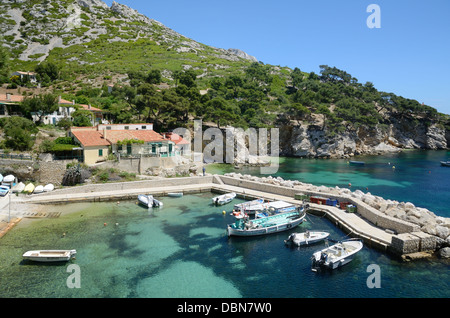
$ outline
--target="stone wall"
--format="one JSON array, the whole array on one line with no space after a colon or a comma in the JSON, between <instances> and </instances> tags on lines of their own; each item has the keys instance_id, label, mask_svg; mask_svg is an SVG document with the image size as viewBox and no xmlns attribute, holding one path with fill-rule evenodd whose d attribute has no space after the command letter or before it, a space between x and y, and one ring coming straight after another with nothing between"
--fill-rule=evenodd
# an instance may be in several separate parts
<instances>
[{"instance_id":1,"label":"stone wall","mask_svg":"<svg viewBox=\"0 0 450 318\"><path fill-rule=\"evenodd\" d=\"M221 179L224 184L243 187L258 191L271 193L293 197L300 192L310 196L320 196L337 199L341 202L350 202L357 206L357 212L367 220L375 225L385 229L389 229L394 231L397 233L407 233L420 230L418 226L414 224L398 219L391 217L380 212L361 201L354 198L349 195L345 195L334 193L327 193L311 191L306 190L298 186L288 187L248 180L239 179L225 176L220 176Z\"/></svg>"},{"instance_id":2,"label":"stone wall","mask_svg":"<svg viewBox=\"0 0 450 318\"><path fill-rule=\"evenodd\" d=\"M66 169L67 163L72 161L53 161L49 162L29 160L18 160L0 159L0 171L3 175L12 174L18 179L18 182L32 181L34 183L44 184L52 183L56 186L61 184Z\"/></svg>"}]
</instances>

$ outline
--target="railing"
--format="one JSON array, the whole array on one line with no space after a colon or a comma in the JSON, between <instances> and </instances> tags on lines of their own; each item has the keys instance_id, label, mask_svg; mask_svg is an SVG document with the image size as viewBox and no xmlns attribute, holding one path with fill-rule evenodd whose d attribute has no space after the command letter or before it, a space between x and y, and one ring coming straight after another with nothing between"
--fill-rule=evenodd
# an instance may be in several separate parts
<instances>
[{"instance_id":1,"label":"railing","mask_svg":"<svg viewBox=\"0 0 450 318\"><path fill-rule=\"evenodd\" d=\"M27 160L33 160L32 156L28 155L18 154L8 154L0 153L0 159L10 159Z\"/></svg>"}]
</instances>

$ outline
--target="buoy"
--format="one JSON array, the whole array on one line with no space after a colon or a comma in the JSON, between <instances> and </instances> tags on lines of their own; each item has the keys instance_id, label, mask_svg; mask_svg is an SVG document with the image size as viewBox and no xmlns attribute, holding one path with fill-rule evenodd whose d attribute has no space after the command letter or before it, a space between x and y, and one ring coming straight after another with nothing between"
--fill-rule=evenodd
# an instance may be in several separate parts
<instances>
[{"instance_id":1,"label":"buoy","mask_svg":"<svg viewBox=\"0 0 450 318\"><path fill-rule=\"evenodd\" d=\"M116 226L120 225L118 224L120 223L115 223Z\"/></svg>"},{"instance_id":2,"label":"buoy","mask_svg":"<svg viewBox=\"0 0 450 318\"><path fill-rule=\"evenodd\" d=\"M395 169L395 166L392 166L392 169Z\"/></svg>"},{"instance_id":3,"label":"buoy","mask_svg":"<svg viewBox=\"0 0 450 318\"><path fill-rule=\"evenodd\" d=\"M108 223L104 223L104 226L108 225L106 224Z\"/></svg>"},{"instance_id":4,"label":"buoy","mask_svg":"<svg viewBox=\"0 0 450 318\"><path fill-rule=\"evenodd\" d=\"M348 186L351 187L351 183L348 183Z\"/></svg>"},{"instance_id":5,"label":"buoy","mask_svg":"<svg viewBox=\"0 0 450 318\"><path fill-rule=\"evenodd\" d=\"M226 213L225 209L224 211L223 209L222 214L225 215Z\"/></svg>"}]
</instances>

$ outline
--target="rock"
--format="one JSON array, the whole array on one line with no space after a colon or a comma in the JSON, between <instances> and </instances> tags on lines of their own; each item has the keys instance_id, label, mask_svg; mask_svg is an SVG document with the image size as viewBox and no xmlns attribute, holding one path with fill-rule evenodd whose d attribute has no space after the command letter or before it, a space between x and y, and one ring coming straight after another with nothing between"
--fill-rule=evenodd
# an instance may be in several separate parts
<instances>
[{"instance_id":1,"label":"rock","mask_svg":"<svg viewBox=\"0 0 450 318\"><path fill-rule=\"evenodd\" d=\"M445 248L441 248L438 252L439 257L444 258L450 258L450 247L443 247Z\"/></svg>"},{"instance_id":2,"label":"rock","mask_svg":"<svg viewBox=\"0 0 450 318\"><path fill-rule=\"evenodd\" d=\"M447 238L450 234L450 229L446 227L439 225L437 225L436 228L436 235L443 239L447 239Z\"/></svg>"}]
</instances>

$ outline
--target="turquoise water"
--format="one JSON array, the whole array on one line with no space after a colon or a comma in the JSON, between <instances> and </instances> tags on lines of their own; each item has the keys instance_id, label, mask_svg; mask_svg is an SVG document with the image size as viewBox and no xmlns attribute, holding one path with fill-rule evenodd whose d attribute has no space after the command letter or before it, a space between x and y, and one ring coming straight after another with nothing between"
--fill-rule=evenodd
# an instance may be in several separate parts
<instances>
[{"instance_id":1,"label":"turquoise water","mask_svg":"<svg viewBox=\"0 0 450 318\"><path fill-rule=\"evenodd\" d=\"M233 204L217 207L211 205L212 192L175 198L162 198L164 208L150 210L143 208L132 201L70 204L49 207L50 212L64 210L64 214L56 219L47 218L30 222L23 221L0 240L0 297L78 298L286 298L309 298L338 297L359 298L450 297L450 264L442 260L426 260L404 263L367 246L347 265L332 272L316 273L310 270L310 258L313 252L324 247L325 243L299 248L286 247L283 241L290 233L308 229L329 231L333 239L344 238L345 234L325 218L309 215L304 223L291 231L253 238L226 237L225 227L234 220L229 214ZM401 190L389 192L393 198L411 188L416 177L392 177L399 173L406 174L406 166L395 156L396 171L388 175L391 170L381 167L380 177L370 178L369 165L359 170L349 170L343 161L310 161L303 159L286 159L279 173L285 178L298 173L306 183L305 176L315 176L314 171L328 176L326 185L339 185L332 182L340 179L341 185L352 181L352 188L368 186L370 191L386 188ZM54 265L30 263L22 260L23 251L35 249L73 249L77 249L77 258L67 263ZM368 288L367 281L372 272L367 271L370 264L379 265L381 288ZM67 272L69 264L79 265L80 288L68 288L67 281L72 272ZM332 165L343 168L339 175L333 171ZM437 176L440 166L430 172ZM382 160L382 158L366 158L372 160ZM244 202L236 198L233 203Z\"/></svg>"},{"instance_id":2,"label":"turquoise water","mask_svg":"<svg viewBox=\"0 0 450 318\"><path fill-rule=\"evenodd\" d=\"M278 172L272 176L280 176L284 179L296 180L317 185L336 186L348 188L350 182L352 191L359 189L364 192L368 192L389 199L413 203L417 206L426 208L441 216L450 217L450 167L442 167L439 162L450 159L450 151L419 151L411 150L396 154L381 156L360 156L351 160L365 161L365 166L349 165L349 159L315 159L281 158ZM234 172L260 176L260 168L243 167L242 169L235 169L230 165L223 165L218 164L208 166L207 172L222 174L228 172Z\"/></svg>"}]
</instances>

